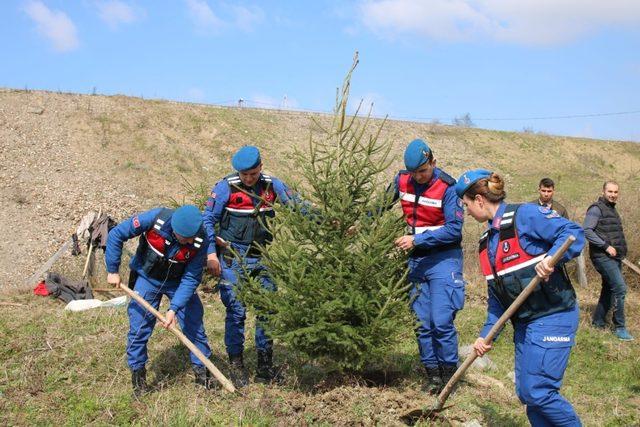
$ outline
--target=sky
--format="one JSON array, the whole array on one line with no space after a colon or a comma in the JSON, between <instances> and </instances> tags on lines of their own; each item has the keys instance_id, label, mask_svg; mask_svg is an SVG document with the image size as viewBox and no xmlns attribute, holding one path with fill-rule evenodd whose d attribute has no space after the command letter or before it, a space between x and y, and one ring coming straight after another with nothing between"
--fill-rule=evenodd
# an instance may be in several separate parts
<instances>
[{"instance_id":1,"label":"sky","mask_svg":"<svg viewBox=\"0 0 640 427\"><path fill-rule=\"evenodd\" d=\"M331 112L337 92L357 50L361 59L352 79L351 102L354 109L360 100L373 107L373 114L403 120L449 123L467 113L477 127L607 139L640 141L640 0L330 0L294 1L138 0L1 0L0 5L0 87L84 93L113 94L232 106L243 98L245 106Z\"/></svg>"}]
</instances>

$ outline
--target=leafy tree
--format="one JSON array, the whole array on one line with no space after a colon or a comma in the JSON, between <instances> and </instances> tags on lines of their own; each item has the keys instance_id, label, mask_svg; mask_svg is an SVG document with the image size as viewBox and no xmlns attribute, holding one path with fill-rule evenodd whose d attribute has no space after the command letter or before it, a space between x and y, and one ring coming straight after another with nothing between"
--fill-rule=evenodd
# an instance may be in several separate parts
<instances>
[{"instance_id":1,"label":"leafy tree","mask_svg":"<svg viewBox=\"0 0 640 427\"><path fill-rule=\"evenodd\" d=\"M390 165L390 142L380 140L380 133L386 121L375 124L368 113L364 118L358 117L360 107L352 117L346 115L351 77L358 62L357 52L353 64L336 96L336 105L330 125L315 122L316 131L310 133L308 151L296 151L295 155L302 180L293 187L305 202L286 206L275 205L276 215L268 225L273 233L273 242L262 250L263 261L278 289L275 293L261 288L257 278L246 275L240 290L240 298L257 312L272 336L308 358L321 359L343 369L358 370L386 355L412 323L408 310L406 276L406 255L394 249L394 239L402 235L403 221L398 212L382 209L390 203L383 174Z\"/></svg>"}]
</instances>

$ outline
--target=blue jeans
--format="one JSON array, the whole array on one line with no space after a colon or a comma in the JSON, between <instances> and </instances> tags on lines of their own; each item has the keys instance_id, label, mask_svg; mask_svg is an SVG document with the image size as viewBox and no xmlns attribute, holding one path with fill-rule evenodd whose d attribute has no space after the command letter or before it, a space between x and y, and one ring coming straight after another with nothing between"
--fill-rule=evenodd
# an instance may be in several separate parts
<instances>
[{"instance_id":1,"label":"blue jeans","mask_svg":"<svg viewBox=\"0 0 640 427\"><path fill-rule=\"evenodd\" d=\"M604 327L605 323L605 318L609 310L613 309L612 321L616 328L621 328L625 327L624 303L627 289L622 273L621 261L604 255L598 255L590 257L595 268L602 277L602 286L599 300L593 315L592 322L595 326Z\"/></svg>"},{"instance_id":2,"label":"blue jeans","mask_svg":"<svg viewBox=\"0 0 640 427\"><path fill-rule=\"evenodd\" d=\"M580 426L581 422L572 406L559 392L572 347L575 343L575 335L578 327L579 317L578 304L573 308L565 311L544 316L527 323L514 322L515 364L516 392L521 402L527 406L526 411L530 424L534 427L573 426Z\"/></svg>"},{"instance_id":3,"label":"blue jeans","mask_svg":"<svg viewBox=\"0 0 640 427\"><path fill-rule=\"evenodd\" d=\"M130 327L127 343L127 360L129 367L133 370L137 370L145 366L148 359L147 350L147 343L153 331L157 318L131 298L128 308ZM194 293L183 309L179 310L176 314L181 329L185 336L194 343L199 350L209 359L211 352L205 331L203 321L204 309L198 294ZM164 294L171 300L178 286L163 285L159 287L148 280L141 274L136 280L134 291L138 294L157 310ZM198 366L204 366L200 360L192 353L190 354L192 364Z\"/></svg>"},{"instance_id":4,"label":"blue jeans","mask_svg":"<svg viewBox=\"0 0 640 427\"><path fill-rule=\"evenodd\" d=\"M254 275L258 277L263 288L274 291L275 287L265 268L261 263L260 258L244 257L241 262L245 265L240 265L237 259L227 260L221 259L222 274L219 288L221 299L226 308L225 329L225 346L229 355L234 356L243 353L245 338L245 331L246 309L242 302L237 298L237 288L240 276L244 274L243 267L247 270L248 274ZM261 324L265 319L259 317L256 322L255 333L255 343L257 351L269 351L272 347L272 341Z\"/></svg>"}]
</instances>

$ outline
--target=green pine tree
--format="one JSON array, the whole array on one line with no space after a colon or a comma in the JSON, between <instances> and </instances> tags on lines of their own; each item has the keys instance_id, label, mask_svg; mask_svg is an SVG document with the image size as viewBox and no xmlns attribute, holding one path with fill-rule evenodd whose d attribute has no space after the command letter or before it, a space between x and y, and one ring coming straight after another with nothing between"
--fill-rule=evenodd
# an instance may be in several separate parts
<instances>
[{"instance_id":1,"label":"green pine tree","mask_svg":"<svg viewBox=\"0 0 640 427\"><path fill-rule=\"evenodd\" d=\"M303 179L293 187L305 202L296 206L276 206L276 217L268 224L273 234L273 243L262 249L263 261L278 289L275 293L262 290L256 277L245 277L239 297L259 315L267 319L265 326L272 336L308 358L327 360L341 369L359 370L387 354L411 324L407 304L406 255L394 249L394 239L402 235L403 221L398 212L382 209L390 203L383 174L390 164L390 143L381 141L379 136L385 122L375 124L368 115L362 118L346 115L351 77L358 61L356 52L353 65L346 77L341 91L337 93L333 119L329 128L316 122L319 132L311 132L307 152L296 151L295 156Z\"/></svg>"}]
</instances>

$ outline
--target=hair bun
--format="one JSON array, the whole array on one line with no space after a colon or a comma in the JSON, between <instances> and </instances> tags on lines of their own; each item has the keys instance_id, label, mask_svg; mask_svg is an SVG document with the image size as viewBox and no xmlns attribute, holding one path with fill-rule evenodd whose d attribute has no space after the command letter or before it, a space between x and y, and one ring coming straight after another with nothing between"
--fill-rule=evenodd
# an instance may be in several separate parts
<instances>
[{"instance_id":1,"label":"hair bun","mask_svg":"<svg viewBox=\"0 0 640 427\"><path fill-rule=\"evenodd\" d=\"M490 193L496 196L504 197L506 194L504 191L504 181L502 177L497 173L493 172L489 178L487 183L488 189Z\"/></svg>"}]
</instances>

